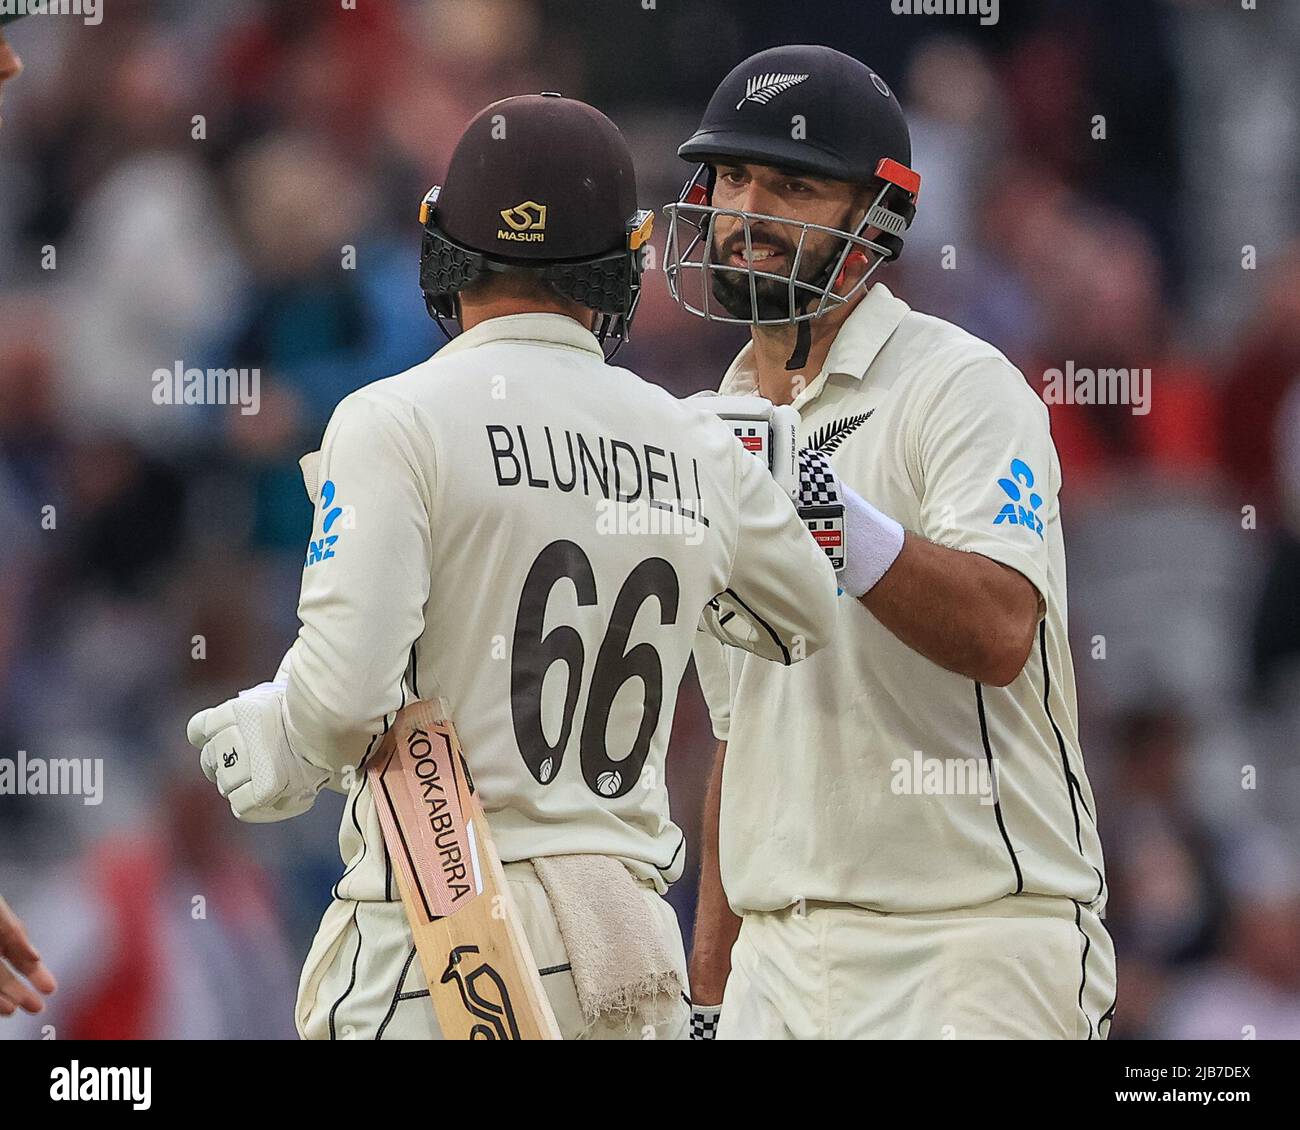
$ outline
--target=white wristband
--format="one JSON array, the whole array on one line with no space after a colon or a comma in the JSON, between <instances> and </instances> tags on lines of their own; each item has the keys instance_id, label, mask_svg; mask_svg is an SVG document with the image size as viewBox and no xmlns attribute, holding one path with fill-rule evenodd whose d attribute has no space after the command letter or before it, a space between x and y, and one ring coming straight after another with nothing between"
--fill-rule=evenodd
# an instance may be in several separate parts
<instances>
[{"instance_id":1,"label":"white wristband","mask_svg":"<svg viewBox=\"0 0 1300 1130\"><path fill-rule=\"evenodd\" d=\"M874 587L898 558L904 543L904 528L895 520L879 511L840 480L844 508L845 565L838 578L839 586L852 597L859 598Z\"/></svg>"}]
</instances>

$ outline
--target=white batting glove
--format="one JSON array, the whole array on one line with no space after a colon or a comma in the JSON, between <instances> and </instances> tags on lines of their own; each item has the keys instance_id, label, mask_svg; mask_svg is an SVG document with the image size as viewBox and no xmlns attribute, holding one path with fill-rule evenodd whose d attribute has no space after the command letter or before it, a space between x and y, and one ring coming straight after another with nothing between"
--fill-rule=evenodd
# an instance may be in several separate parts
<instances>
[{"instance_id":1,"label":"white batting glove","mask_svg":"<svg viewBox=\"0 0 1300 1130\"><path fill-rule=\"evenodd\" d=\"M905 535L903 528L897 521L879 511L844 483L833 469L828 454L806 447L799 452L799 488L795 507L835 569L840 588L855 598L861 597L877 583L898 557L903 547Z\"/></svg>"},{"instance_id":2,"label":"white batting glove","mask_svg":"<svg viewBox=\"0 0 1300 1130\"><path fill-rule=\"evenodd\" d=\"M721 395L705 391L687 398L719 416L731 429L742 446L765 465L783 491L793 498L798 487L798 468L796 458L797 435L800 419L798 411L788 406L776 406L766 399L755 395Z\"/></svg>"},{"instance_id":3,"label":"white batting glove","mask_svg":"<svg viewBox=\"0 0 1300 1130\"><path fill-rule=\"evenodd\" d=\"M204 773L230 803L233 814L242 821L253 823L281 821L301 814L311 808L321 788L328 783L330 775L297 756L290 747L283 719L284 683L263 683L215 707L198 712L190 719L187 729L188 740L201 751L201 765Z\"/></svg>"}]
</instances>

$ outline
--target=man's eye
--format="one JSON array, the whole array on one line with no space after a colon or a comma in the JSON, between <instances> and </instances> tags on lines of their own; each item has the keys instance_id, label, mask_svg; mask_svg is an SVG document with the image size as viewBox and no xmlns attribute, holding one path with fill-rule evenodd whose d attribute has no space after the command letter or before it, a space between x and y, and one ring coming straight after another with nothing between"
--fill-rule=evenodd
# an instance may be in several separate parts
<instances>
[{"instance_id":1,"label":"man's eye","mask_svg":"<svg viewBox=\"0 0 1300 1130\"><path fill-rule=\"evenodd\" d=\"M811 186L803 182L795 181L787 182L787 191L796 194L805 194L812 191Z\"/></svg>"},{"instance_id":2,"label":"man's eye","mask_svg":"<svg viewBox=\"0 0 1300 1130\"><path fill-rule=\"evenodd\" d=\"M730 171L722 174L722 179L733 185L743 183L745 178L743 173L736 171Z\"/></svg>"}]
</instances>

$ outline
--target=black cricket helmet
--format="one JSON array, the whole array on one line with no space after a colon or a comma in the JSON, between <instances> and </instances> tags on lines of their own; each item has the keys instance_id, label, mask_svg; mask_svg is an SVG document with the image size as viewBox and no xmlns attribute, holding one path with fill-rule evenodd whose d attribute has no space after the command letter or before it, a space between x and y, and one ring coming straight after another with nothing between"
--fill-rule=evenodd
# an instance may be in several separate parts
<instances>
[{"instance_id":1,"label":"black cricket helmet","mask_svg":"<svg viewBox=\"0 0 1300 1130\"><path fill-rule=\"evenodd\" d=\"M664 208L669 224L663 266L672 297L689 312L710 320L741 324L774 325L807 322L851 301L866 287L873 270L901 253L902 236L914 217L921 177L912 169L910 136L901 107L886 81L860 61L825 46L793 45L764 50L741 63L720 83L695 134L679 148L679 155L699 166L676 203ZM841 229L776 216L719 208L712 205L717 163L758 164L879 188L862 217L850 217ZM760 222L798 229L798 242L788 275L757 269L752 258L753 224ZM747 250L744 267L714 261L714 229L720 215L739 219ZM813 232L831 236L833 252L811 279L799 275L808 239ZM732 316L716 302L715 285L735 291L738 279L749 287L749 317ZM773 313L770 293L763 313L757 283L768 279L785 289L784 309ZM859 256L868 269L847 293L837 293L847 262Z\"/></svg>"},{"instance_id":2,"label":"black cricket helmet","mask_svg":"<svg viewBox=\"0 0 1300 1130\"><path fill-rule=\"evenodd\" d=\"M610 119L588 104L547 93L510 98L489 105L470 122L453 153L445 184L432 189L423 200L420 281L431 316L438 320L457 317L457 294L487 272L521 271L534 275L561 295L600 313L595 333L602 343L612 338L615 349L627 339L640 297L643 249L650 239L654 213L637 210L634 162L626 139Z\"/></svg>"}]
</instances>

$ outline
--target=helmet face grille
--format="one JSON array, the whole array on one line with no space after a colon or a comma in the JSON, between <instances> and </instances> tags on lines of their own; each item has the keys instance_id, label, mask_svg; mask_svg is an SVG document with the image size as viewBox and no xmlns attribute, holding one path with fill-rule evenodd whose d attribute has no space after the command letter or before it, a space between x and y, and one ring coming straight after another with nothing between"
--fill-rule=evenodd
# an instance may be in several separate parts
<instances>
[{"instance_id":1,"label":"helmet face grille","mask_svg":"<svg viewBox=\"0 0 1300 1130\"><path fill-rule=\"evenodd\" d=\"M701 201L702 178L708 175L704 166L683 191L678 202L663 208L669 224L664 254L664 273L671 297L687 312L711 321L730 324L791 325L815 319L851 302L866 289L870 278L880 264L897 256L897 248L861 235L869 227L881 227L893 239L893 228L906 229L906 220L881 204L890 188L883 188L855 232L793 219L718 207ZM778 226L798 233L795 252L787 274L766 271L756 266L748 253L743 267L715 259L715 231L720 217L737 220L748 252L754 247L754 224ZM799 277L810 236L825 236L833 248L826 264L811 280ZM718 284L733 290L741 280L749 286L747 317L723 306L715 291ZM870 263L864 275L842 294L836 290L846 263L856 252ZM784 310L773 296L778 287L784 291ZM888 218L890 227L876 221Z\"/></svg>"}]
</instances>

